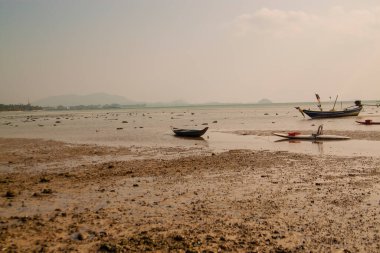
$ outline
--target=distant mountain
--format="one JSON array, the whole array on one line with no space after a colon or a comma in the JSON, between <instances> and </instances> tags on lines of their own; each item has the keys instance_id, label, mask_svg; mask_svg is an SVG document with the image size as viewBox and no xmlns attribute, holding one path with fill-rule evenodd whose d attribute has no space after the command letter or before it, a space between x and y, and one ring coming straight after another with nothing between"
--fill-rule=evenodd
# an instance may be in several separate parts
<instances>
[{"instance_id":1,"label":"distant mountain","mask_svg":"<svg viewBox=\"0 0 380 253\"><path fill-rule=\"evenodd\" d=\"M267 99L262 99L257 102L259 104L270 104L273 102L271 100Z\"/></svg>"},{"instance_id":2,"label":"distant mountain","mask_svg":"<svg viewBox=\"0 0 380 253\"><path fill-rule=\"evenodd\" d=\"M42 99L32 102L33 105L44 106L60 106L58 105L67 106L90 105L97 105L116 104L125 105L136 104L137 102L128 99L122 96L106 94L107 93L93 93L95 94L83 95L69 95L53 96Z\"/></svg>"}]
</instances>

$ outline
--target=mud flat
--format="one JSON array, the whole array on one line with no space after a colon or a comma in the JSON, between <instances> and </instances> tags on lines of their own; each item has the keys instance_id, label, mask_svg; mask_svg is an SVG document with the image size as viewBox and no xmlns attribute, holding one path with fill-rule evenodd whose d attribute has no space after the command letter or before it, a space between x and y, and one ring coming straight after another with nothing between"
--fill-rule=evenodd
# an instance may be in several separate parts
<instances>
[{"instance_id":1,"label":"mud flat","mask_svg":"<svg viewBox=\"0 0 380 253\"><path fill-rule=\"evenodd\" d=\"M314 156L284 152L237 150L214 154L207 150L174 148L123 148L73 144L35 139L2 139L0 141L0 251L19 252L42 251L50 252L69 251L139 252L143 251L180 252L380 252L380 159L372 157L350 157Z\"/></svg>"}]
</instances>

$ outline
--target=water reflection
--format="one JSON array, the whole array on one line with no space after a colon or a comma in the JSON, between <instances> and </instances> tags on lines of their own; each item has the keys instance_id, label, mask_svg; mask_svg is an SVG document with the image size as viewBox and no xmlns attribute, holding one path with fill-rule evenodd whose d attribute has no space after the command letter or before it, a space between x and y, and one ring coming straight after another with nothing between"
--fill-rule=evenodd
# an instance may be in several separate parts
<instances>
[{"instance_id":1,"label":"water reflection","mask_svg":"<svg viewBox=\"0 0 380 253\"><path fill-rule=\"evenodd\" d=\"M171 135L172 139L172 141L171 142L176 144L179 145L188 146L186 147L195 145L196 146L209 147L209 142L203 137L187 137L175 135ZM208 136L207 137L208 139Z\"/></svg>"},{"instance_id":2,"label":"water reflection","mask_svg":"<svg viewBox=\"0 0 380 253\"><path fill-rule=\"evenodd\" d=\"M202 137L187 137L175 135L172 135L176 138L186 140L192 140L203 141L208 142Z\"/></svg>"},{"instance_id":3,"label":"water reflection","mask_svg":"<svg viewBox=\"0 0 380 253\"><path fill-rule=\"evenodd\" d=\"M321 155L325 154L324 153L323 142L321 141L315 141L314 143L317 145L318 149L318 153Z\"/></svg>"},{"instance_id":4,"label":"water reflection","mask_svg":"<svg viewBox=\"0 0 380 253\"><path fill-rule=\"evenodd\" d=\"M332 140L323 140L325 141L317 140L306 140L288 139L282 139L274 141L276 143L286 142L291 144L295 144L306 145L301 143L309 143L313 144L313 146L317 146L317 152L312 152L320 155L324 155L324 142L330 143L334 141ZM314 149L313 147L312 149Z\"/></svg>"}]
</instances>

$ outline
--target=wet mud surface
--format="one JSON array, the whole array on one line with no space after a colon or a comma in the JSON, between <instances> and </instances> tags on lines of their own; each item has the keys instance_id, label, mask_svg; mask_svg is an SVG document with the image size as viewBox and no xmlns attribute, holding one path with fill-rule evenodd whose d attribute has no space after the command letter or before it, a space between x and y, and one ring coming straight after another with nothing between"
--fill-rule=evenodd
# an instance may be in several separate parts
<instances>
[{"instance_id":1,"label":"wet mud surface","mask_svg":"<svg viewBox=\"0 0 380 253\"><path fill-rule=\"evenodd\" d=\"M215 154L205 150L161 149L138 149L69 144L58 142L33 139L0 139L0 249L5 252L67 252L71 251L98 252L137 252L148 251L173 252L380 252L380 159L371 157L354 157L314 156L284 152L233 150Z\"/></svg>"}]
</instances>

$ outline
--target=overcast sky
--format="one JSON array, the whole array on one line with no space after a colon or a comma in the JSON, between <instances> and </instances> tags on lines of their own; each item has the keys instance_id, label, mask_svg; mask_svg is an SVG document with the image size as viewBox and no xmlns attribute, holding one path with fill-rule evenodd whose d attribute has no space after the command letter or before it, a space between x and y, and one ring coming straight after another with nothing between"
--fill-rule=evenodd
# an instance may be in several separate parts
<instances>
[{"instance_id":1,"label":"overcast sky","mask_svg":"<svg viewBox=\"0 0 380 253\"><path fill-rule=\"evenodd\" d=\"M81 95L100 92L124 96L132 100L149 102L183 100L190 102L256 102L264 97L276 102L313 101L315 91L325 100L338 94L343 100L358 99L380 99L380 1L370 0L320 0L316 1L298 0L209 0L138 0L134 1L122 0L0 0L0 103L24 103L49 96L68 94L77 94Z\"/></svg>"}]
</instances>

